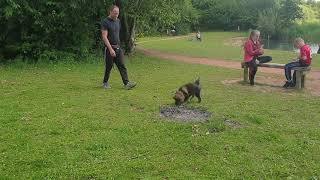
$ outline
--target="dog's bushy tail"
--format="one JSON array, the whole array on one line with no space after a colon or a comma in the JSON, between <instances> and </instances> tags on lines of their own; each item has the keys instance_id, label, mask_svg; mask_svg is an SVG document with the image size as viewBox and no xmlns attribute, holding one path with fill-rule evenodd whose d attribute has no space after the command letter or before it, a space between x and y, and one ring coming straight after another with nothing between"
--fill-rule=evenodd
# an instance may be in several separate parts
<instances>
[{"instance_id":1,"label":"dog's bushy tail","mask_svg":"<svg viewBox=\"0 0 320 180\"><path fill-rule=\"evenodd\" d=\"M195 85L196 83L199 87L200 83L200 77L198 77L199 78L195 81Z\"/></svg>"}]
</instances>

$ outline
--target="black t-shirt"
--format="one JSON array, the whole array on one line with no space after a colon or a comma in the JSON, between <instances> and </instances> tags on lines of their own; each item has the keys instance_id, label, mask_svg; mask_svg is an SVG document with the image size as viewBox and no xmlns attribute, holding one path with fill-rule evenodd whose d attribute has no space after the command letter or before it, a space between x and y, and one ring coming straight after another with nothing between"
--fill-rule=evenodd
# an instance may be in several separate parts
<instances>
[{"instance_id":1,"label":"black t-shirt","mask_svg":"<svg viewBox=\"0 0 320 180\"><path fill-rule=\"evenodd\" d=\"M119 19L115 20L109 17L106 17L101 23L101 30L107 30L108 32L108 39L111 45L120 45L120 38L119 33L120 35L120 30L121 24L120 26L120 21Z\"/></svg>"}]
</instances>

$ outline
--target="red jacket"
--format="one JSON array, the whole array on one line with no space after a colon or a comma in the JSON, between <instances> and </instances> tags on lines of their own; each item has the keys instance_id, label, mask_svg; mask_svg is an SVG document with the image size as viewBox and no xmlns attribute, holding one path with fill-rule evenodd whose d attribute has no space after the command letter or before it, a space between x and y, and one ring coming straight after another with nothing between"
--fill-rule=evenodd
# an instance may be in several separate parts
<instances>
[{"instance_id":1,"label":"red jacket","mask_svg":"<svg viewBox=\"0 0 320 180\"><path fill-rule=\"evenodd\" d=\"M310 46L306 44L305 46L304 44L304 46L300 48L300 55L301 59L302 57L306 57L305 63L308 65L310 65L312 60L312 55Z\"/></svg>"},{"instance_id":2,"label":"red jacket","mask_svg":"<svg viewBox=\"0 0 320 180\"><path fill-rule=\"evenodd\" d=\"M249 38L246 42L244 46L244 61L247 62L251 61L255 57L262 55L260 51L261 45L259 41L258 41L255 43Z\"/></svg>"}]
</instances>

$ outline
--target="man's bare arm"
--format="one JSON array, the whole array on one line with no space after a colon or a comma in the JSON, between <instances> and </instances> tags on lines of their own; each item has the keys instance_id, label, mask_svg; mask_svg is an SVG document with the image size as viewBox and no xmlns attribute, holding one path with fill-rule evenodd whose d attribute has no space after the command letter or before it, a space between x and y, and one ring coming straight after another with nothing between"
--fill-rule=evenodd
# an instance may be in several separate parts
<instances>
[{"instance_id":1,"label":"man's bare arm","mask_svg":"<svg viewBox=\"0 0 320 180\"><path fill-rule=\"evenodd\" d=\"M108 37L108 31L106 30L101 30L102 38L103 41L105 45L108 49L110 52L112 49L112 47L107 37Z\"/></svg>"},{"instance_id":2,"label":"man's bare arm","mask_svg":"<svg viewBox=\"0 0 320 180\"><path fill-rule=\"evenodd\" d=\"M110 53L110 54L112 57L116 57L116 54L111 45L107 37L108 37L108 31L106 30L101 30L102 38L105 45L105 47L106 45L108 49Z\"/></svg>"}]
</instances>

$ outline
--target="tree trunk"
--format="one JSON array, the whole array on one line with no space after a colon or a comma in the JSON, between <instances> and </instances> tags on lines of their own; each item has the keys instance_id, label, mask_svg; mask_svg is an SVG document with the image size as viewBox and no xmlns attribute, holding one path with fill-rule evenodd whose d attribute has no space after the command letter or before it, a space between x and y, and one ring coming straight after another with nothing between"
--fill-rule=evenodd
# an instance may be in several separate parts
<instances>
[{"instance_id":1,"label":"tree trunk","mask_svg":"<svg viewBox=\"0 0 320 180\"><path fill-rule=\"evenodd\" d=\"M136 22L134 18L128 16L126 12L120 11L121 13L120 17L121 25L121 40L123 43L126 55L127 54L129 54L133 52L134 51L135 39L135 30ZM115 5L119 6L120 9L121 7L121 1L119 0L115 0Z\"/></svg>"},{"instance_id":2,"label":"tree trunk","mask_svg":"<svg viewBox=\"0 0 320 180\"><path fill-rule=\"evenodd\" d=\"M126 13L125 13L121 15L121 40L123 43L125 51L128 54L132 53L134 51L134 47L135 29L135 19L133 18L128 17Z\"/></svg>"}]
</instances>

